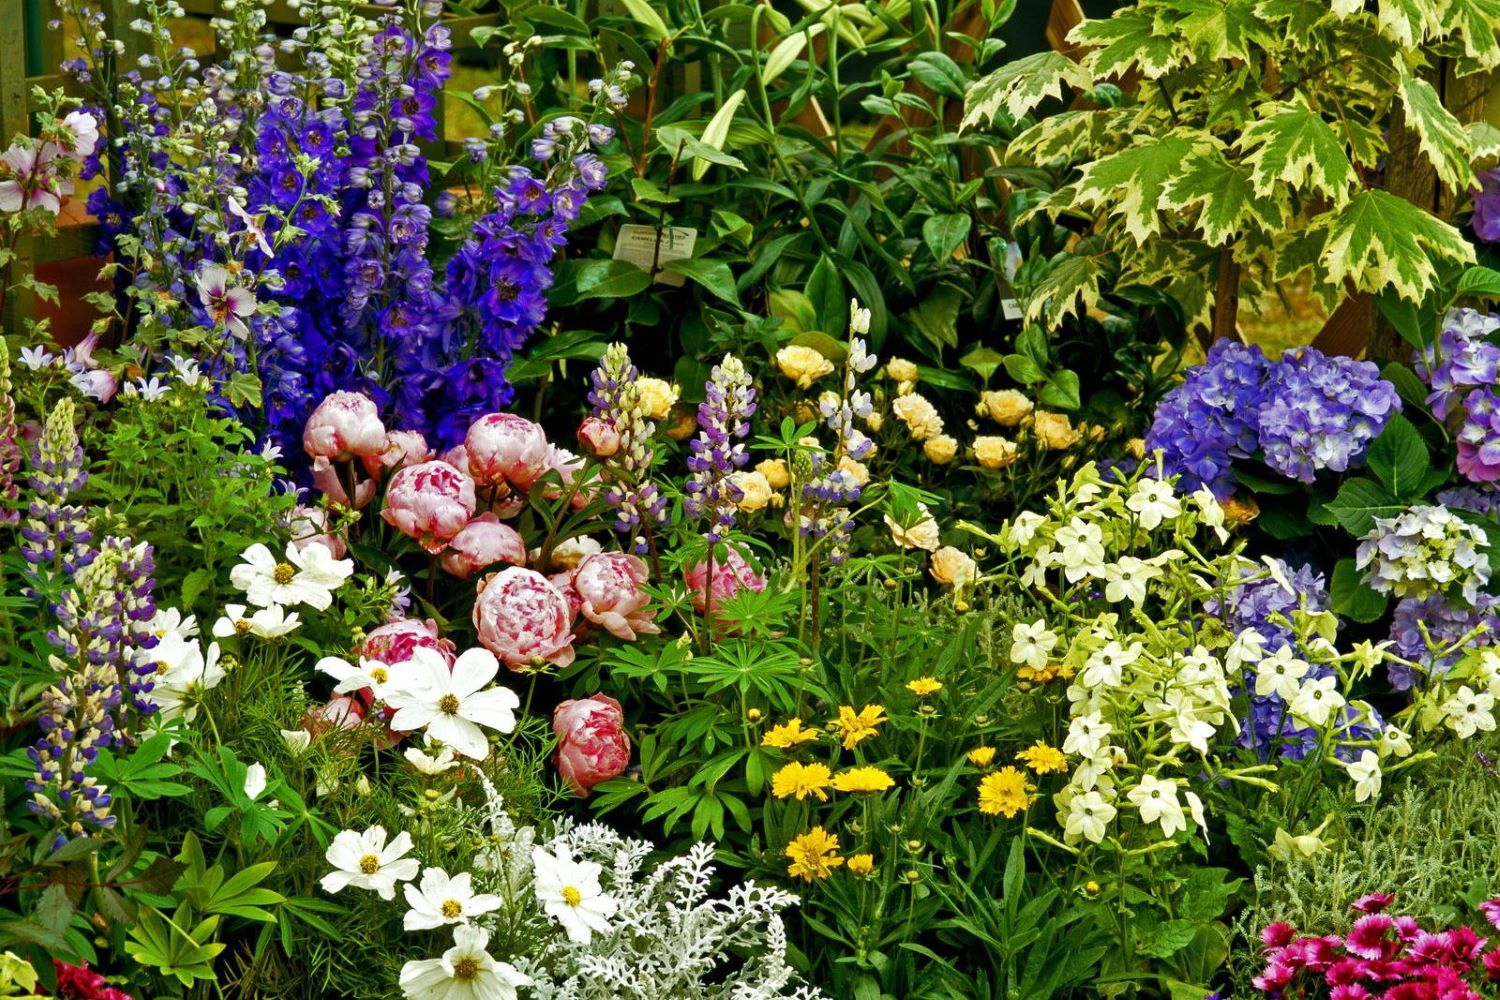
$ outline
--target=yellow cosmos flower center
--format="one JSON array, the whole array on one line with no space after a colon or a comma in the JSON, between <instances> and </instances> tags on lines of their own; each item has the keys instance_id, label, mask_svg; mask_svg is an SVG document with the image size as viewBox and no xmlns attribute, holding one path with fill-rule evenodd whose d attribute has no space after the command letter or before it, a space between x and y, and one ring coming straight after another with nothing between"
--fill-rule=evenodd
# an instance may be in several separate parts
<instances>
[{"instance_id":1,"label":"yellow cosmos flower center","mask_svg":"<svg viewBox=\"0 0 1500 1000\"><path fill-rule=\"evenodd\" d=\"M252 624L249 620L241 618L236 620L233 624L235 632L242 635L247 633L252 629Z\"/></svg>"},{"instance_id":2,"label":"yellow cosmos flower center","mask_svg":"<svg viewBox=\"0 0 1500 1000\"><path fill-rule=\"evenodd\" d=\"M375 668L370 675L373 680L378 683L383 684L389 679L388 671L384 668Z\"/></svg>"},{"instance_id":3,"label":"yellow cosmos flower center","mask_svg":"<svg viewBox=\"0 0 1500 1000\"><path fill-rule=\"evenodd\" d=\"M366 875L373 875L380 869L380 861L378 855L374 854L365 854L359 860L359 867L362 873Z\"/></svg>"},{"instance_id":4,"label":"yellow cosmos flower center","mask_svg":"<svg viewBox=\"0 0 1500 1000\"><path fill-rule=\"evenodd\" d=\"M458 697L451 693L442 695L437 704L438 709L445 714L450 715L454 715L458 712L460 705L460 701Z\"/></svg>"},{"instance_id":5,"label":"yellow cosmos flower center","mask_svg":"<svg viewBox=\"0 0 1500 1000\"><path fill-rule=\"evenodd\" d=\"M458 900L452 899L447 899L442 902L440 906L440 910L443 916L448 919L455 919L462 915L463 910L462 905Z\"/></svg>"},{"instance_id":6,"label":"yellow cosmos flower center","mask_svg":"<svg viewBox=\"0 0 1500 1000\"><path fill-rule=\"evenodd\" d=\"M470 981L477 978L480 970L478 962L474 958L465 957L454 963L453 978L460 981Z\"/></svg>"},{"instance_id":7,"label":"yellow cosmos flower center","mask_svg":"<svg viewBox=\"0 0 1500 1000\"><path fill-rule=\"evenodd\" d=\"M562 888L562 896L565 903L570 906L575 907L581 904L582 898L581 892L574 886L569 885Z\"/></svg>"},{"instance_id":8,"label":"yellow cosmos flower center","mask_svg":"<svg viewBox=\"0 0 1500 1000\"><path fill-rule=\"evenodd\" d=\"M289 584L295 576L296 572L295 567L285 562L276 565L272 574L273 579L277 584L284 585Z\"/></svg>"}]
</instances>

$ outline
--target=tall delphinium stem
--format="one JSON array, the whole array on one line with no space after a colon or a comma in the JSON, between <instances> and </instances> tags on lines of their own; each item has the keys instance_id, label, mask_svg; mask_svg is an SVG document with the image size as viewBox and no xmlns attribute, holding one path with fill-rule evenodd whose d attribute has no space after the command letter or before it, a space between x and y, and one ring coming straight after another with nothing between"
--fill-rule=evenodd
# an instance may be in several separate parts
<instances>
[{"instance_id":1,"label":"tall delphinium stem","mask_svg":"<svg viewBox=\"0 0 1500 1000\"><path fill-rule=\"evenodd\" d=\"M614 453L602 459L605 479L608 483L604 496L606 501L616 511L615 530L631 539L637 554L652 554L653 574L659 579L660 571L650 540L656 529L666 527L668 520L665 497L660 494L650 476L654 453L652 446L656 425L647 415L645 404L636 384L641 375L630 359L625 344L616 343L609 346L591 378L592 387L588 396L594 418L611 425L619 436L619 443Z\"/></svg>"},{"instance_id":2,"label":"tall delphinium stem","mask_svg":"<svg viewBox=\"0 0 1500 1000\"><path fill-rule=\"evenodd\" d=\"M9 350L5 341L0 338L0 525L14 526L19 522L20 514L13 504L19 494L18 475L23 461L10 376Z\"/></svg>"},{"instance_id":3,"label":"tall delphinium stem","mask_svg":"<svg viewBox=\"0 0 1500 1000\"><path fill-rule=\"evenodd\" d=\"M48 416L42 434L32 455L27 480L31 496L21 529L23 558L32 566L30 575L34 584L44 586L64 574L70 575L88 564L93 559L92 538L84 508L67 502L70 496L82 488L87 479L83 453L75 425L76 411L72 398L63 398Z\"/></svg>"}]
</instances>

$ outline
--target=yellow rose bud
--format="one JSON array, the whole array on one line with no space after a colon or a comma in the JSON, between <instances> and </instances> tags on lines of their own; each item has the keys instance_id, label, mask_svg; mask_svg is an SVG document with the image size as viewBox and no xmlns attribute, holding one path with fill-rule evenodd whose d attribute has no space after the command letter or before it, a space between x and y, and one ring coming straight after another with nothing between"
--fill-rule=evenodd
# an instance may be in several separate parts
<instances>
[{"instance_id":1,"label":"yellow rose bud","mask_svg":"<svg viewBox=\"0 0 1500 1000\"><path fill-rule=\"evenodd\" d=\"M948 464L954 459L959 445L956 439L943 433L923 442L924 455L935 464L942 465Z\"/></svg>"},{"instance_id":2,"label":"yellow rose bud","mask_svg":"<svg viewBox=\"0 0 1500 1000\"><path fill-rule=\"evenodd\" d=\"M1032 416L1032 430L1040 444L1050 450L1066 450L1078 442L1080 435L1072 426L1070 419L1064 414L1038 410Z\"/></svg>"},{"instance_id":3,"label":"yellow rose bud","mask_svg":"<svg viewBox=\"0 0 1500 1000\"><path fill-rule=\"evenodd\" d=\"M652 377L642 377L635 380L634 384L644 414L652 420L663 420L669 416L680 395L680 387L661 379Z\"/></svg>"},{"instance_id":4,"label":"yellow rose bud","mask_svg":"<svg viewBox=\"0 0 1500 1000\"><path fill-rule=\"evenodd\" d=\"M981 416L986 416L1002 426L1009 427L1017 426L1032 413L1034 406L1031 400L1022 393L1013 389L982 392L976 411Z\"/></svg>"},{"instance_id":5,"label":"yellow rose bud","mask_svg":"<svg viewBox=\"0 0 1500 1000\"><path fill-rule=\"evenodd\" d=\"M973 582L977 576L977 566L974 560L960 550L952 546L943 546L932 554L930 572L934 579L941 584L958 587L963 587Z\"/></svg>"},{"instance_id":6,"label":"yellow rose bud","mask_svg":"<svg viewBox=\"0 0 1500 1000\"><path fill-rule=\"evenodd\" d=\"M741 492L736 504L741 510L756 511L765 507L771 499L772 489L766 477L758 471L737 471L730 476L730 482Z\"/></svg>"},{"instance_id":7,"label":"yellow rose bud","mask_svg":"<svg viewBox=\"0 0 1500 1000\"><path fill-rule=\"evenodd\" d=\"M933 404L920 394L912 393L898 397L892 404L892 411L906 426L912 438L919 441L925 441L942 433L943 429L943 421Z\"/></svg>"},{"instance_id":8,"label":"yellow rose bud","mask_svg":"<svg viewBox=\"0 0 1500 1000\"><path fill-rule=\"evenodd\" d=\"M1017 447L1015 443L1003 437L997 436L981 436L974 439L973 445L976 459L982 467L993 469L1002 469L1011 464L1017 456Z\"/></svg>"},{"instance_id":9,"label":"yellow rose bud","mask_svg":"<svg viewBox=\"0 0 1500 1000\"><path fill-rule=\"evenodd\" d=\"M916 364L910 361L898 358L892 358L885 367L886 376L893 381L900 382L915 382L919 376L918 368Z\"/></svg>"},{"instance_id":10,"label":"yellow rose bud","mask_svg":"<svg viewBox=\"0 0 1500 1000\"><path fill-rule=\"evenodd\" d=\"M755 465L755 471L761 474L766 480L771 489L776 490L784 489L790 483L790 475L785 461L780 459L767 459Z\"/></svg>"},{"instance_id":11,"label":"yellow rose bud","mask_svg":"<svg viewBox=\"0 0 1500 1000\"><path fill-rule=\"evenodd\" d=\"M1144 438L1130 438L1125 445L1125 450L1128 456L1138 461L1144 460L1146 451Z\"/></svg>"},{"instance_id":12,"label":"yellow rose bud","mask_svg":"<svg viewBox=\"0 0 1500 1000\"><path fill-rule=\"evenodd\" d=\"M812 348L798 345L790 345L779 350L775 358L779 370L786 377L792 380L802 389L807 389L816 381L834 371L834 366L824 355Z\"/></svg>"}]
</instances>

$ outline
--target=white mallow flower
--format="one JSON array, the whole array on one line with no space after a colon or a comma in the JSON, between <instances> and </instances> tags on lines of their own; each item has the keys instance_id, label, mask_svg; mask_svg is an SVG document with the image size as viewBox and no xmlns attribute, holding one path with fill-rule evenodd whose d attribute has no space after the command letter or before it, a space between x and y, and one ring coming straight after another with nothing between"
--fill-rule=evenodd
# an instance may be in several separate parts
<instances>
[{"instance_id":1,"label":"white mallow flower","mask_svg":"<svg viewBox=\"0 0 1500 1000\"><path fill-rule=\"evenodd\" d=\"M1133 556L1123 556L1117 562L1104 566L1103 577L1106 583L1105 592L1106 600L1112 603L1127 601L1138 608L1146 600L1148 582L1162 575L1161 567Z\"/></svg>"},{"instance_id":2,"label":"white mallow flower","mask_svg":"<svg viewBox=\"0 0 1500 1000\"><path fill-rule=\"evenodd\" d=\"M1320 727L1326 725L1332 713L1344 705L1345 700L1336 690L1337 679L1333 675L1310 680L1301 685L1288 707L1292 715Z\"/></svg>"},{"instance_id":3,"label":"white mallow flower","mask_svg":"<svg viewBox=\"0 0 1500 1000\"><path fill-rule=\"evenodd\" d=\"M1170 482L1164 480L1144 478L1137 483L1131 495L1126 501L1126 507L1137 515L1140 525L1147 530L1155 530L1166 518L1174 518L1181 514L1182 508Z\"/></svg>"},{"instance_id":4,"label":"white mallow flower","mask_svg":"<svg viewBox=\"0 0 1500 1000\"><path fill-rule=\"evenodd\" d=\"M362 832L345 830L337 834L325 855L326 860L337 869L323 876L321 884L324 891L333 894L350 885L376 892L383 900L394 900L396 882L410 881L417 876L420 865L416 859L404 857L413 847L410 834L403 830L387 844L387 834L382 826L376 825Z\"/></svg>"},{"instance_id":5,"label":"white mallow flower","mask_svg":"<svg viewBox=\"0 0 1500 1000\"><path fill-rule=\"evenodd\" d=\"M1187 830L1187 821L1182 807L1177 798L1177 786L1175 781L1158 779L1155 775L1142 775L1139 785L1127 792L1127 799L1136 806L1144 823L1160 823L1164 837L1170 838L1177 832Z\"/></svg>"},{"instance_id":6,"label":"white mallow flower","mask_svg":"<svg viewBox=\"0 0 1500 1000\"><path fill-rule=\"evenodd\" d=\"M212 633L215 638L224 638L249 634L264 639L279 638L297 629L301 625L297 612L287 613L283 607L275 605L256 609L252 612L243 604L228 604L224 610L224 614L213 624Z\"/></svg>"},{"instance_id":7,"label":"white mallow flower","mask_svg":"<svg viewBox=\"0 0 1500 1000\"><path fill-rule=\"evenodd\" d=\"M1103 721L1100 712L1096 711L1074 718L1070 724L1069 731L1062 748L1065 753L1089 757L1095 756L1103 745L1105 740L1113 731L1112 725Z\"/></svg>"},{"instance_id":8,"label":"white mallow flower","mask_svg":"<svg viewBox=\"0 0 1500 1000\"><path fill-rule=\"evenodd\" d=\"M1123 683L1124 669L1139 660L1142 650L1141 643L1133 643L1127 648L1116 641L1111 641L1090 655L1079 678L1080 683L1086 687L1117 687Z\"/></svg>"},{"instance_id":9,"label":"white mallow flower","mask_svg":"<svg viewBox=\"0 0 1500 1000\"><path fill-rule=\"evenodd\" d=\"M1042 670L1047 666L1051 653L1056 647L1060 638L1048 629L1044 620L1039 619L1031 624L1017 624L1013 626L1012 641L1009 653L1012 663L1023 664L1035 670Z\"/></svg>"},{"instance_id":10,"label":"white mallow flower","mask_svg":"<svg viewBox=\"0 0 1500 1000\"><path fill-rule=\"evenodd\" d=\"M440 959L414 960L404 963L399 975L399 983L407 1000L517 1000L519 987L533 985L533 980L508 963L496 960L486 952L490 932L473 926L461 925L454 928L454 946L445 951Z\"/></svg>"},{"instance_id":11,"label":"white mallow flower","mask_svg":"<svg viewBox=\"0 0 1500 1000\"><path fill-rule=\"evenodd\" d=\"M496 910L503 904L498 895L475 893L472 884L472 874L465 872L451 877L441 868L429 867L423 871L420 882L416 884L408 883L402 888L410 909L404 917L403 926L406 931L429 930L448 924L464 924L472 917Z\"/></svg>"},{"instance_id":12,"label":"white mallow flower","mask_svg":"<svg viewBox=\"0 0 1500 1000\"><path fill-rule=\"evenodd\" d=\"M1407 733L1393 725L1386 725L1379 735L1379 756L1383 758L1388 756L1407 757L1413 752Z\"/></svg>"},{"instance_id":13,"label":"white mallow flower","mask_svg":"<svg viewBox=\"0 0 1500 1000\"><path fill-rule=\"evenodd\" d=\"M1364 749L1357 761L1345 765L1350 778L1355 782L1355 802L1361 802L1378 797L1381 788L1382 774L1378 755L1372 750Z\"/></svg>"},{"instance_id":14,"label":"white mallow flower","mask_svg":"<svg viewBox=\"0 0 1500 1000\"><path fill-rule=\"evenodd\" d=\"M615 915L618 905L615 899L603 892L599 879L602 868L597 862L572 860L567 845L559 844L555 855L539 847L533 848L531 854L535 879L534 888L536 896L546 913L558 920L573 943L588 945L594 932L605 934L610 930L609 919Z\"/></svg>"},{"instance_id":15,"label":"white mallow flower","mask_svg":"<svg viewBox=\"0 0 1500 1000\"><path fill-rule=\"evenodd\" d=\"M387 690L387 703L399 709L389 722L396 732L426 731L426 735L469 757L482 760L490 751L483 727L509 734L517 727L514 711L520 704L518 696L506 687L487 687L500 669L495 655L482 648L470 649L457 658L451 668L437 651L418 646L399 677L399 685Z\"/></svg>"},{"instance_id":16,"label":"white mallow flower","mask_svg":"<svg viewBox=\"0 0 1500 1000\"><path fill-rule=\"evenodd\" d=\"M1257 667L1255 691L1257 697L1265 697L1273 693L1288 702L1295 698L1300 688L1300 682L1310 669L1310 664L1296 657L1290 644L1285 644L1270 656L1261 659Z\"/></svg>"},{"instance_id":17,"label":"white mallow flower","mask_svg":"<svg viewBox=\"0 0 1500 1000\"><path fill-rule=\"evenodd\" d=\"M1464 684L1442 707L1445 722L1460 738L1467 738L1479 731L1495 731L1496 721L1492 712L1495 702L1495 696L1487 692L1476 692Z\"/></svg>"},{"instance_id":18,"label":"white mallow flower","mask_svg":"<svg viewBox=\"0 0 1500 1000\"><path fill-rule=\"evenodd\" d=\"M394 681L394 668L381 661L361 657L358 667L339 657L328 656L320 659L316 665L316 669L333 677L338 682L332 691L336 694L341 694L370 689L376 701L385 701Z\"/></svg>"},{"instance_id":19,"label":"white mallow flower","mask_svg":"<svg viewBox=\"0 0 1500 1000\"><path fill-rule=\"evenodd\" d=\"M309 544L299 550L295 544L287 543L284 561L278 561L265 544L255 543L241 555L243 561L231 570L231 583L246 593L249 603L260 607L305 604L324 611L332 604L332 594L353 572L353 561L334 559L331 552L321 543Z\"/></svg>"},{"instance_id":20,"label":"white mallow flower","mask_svg":"<svg viewBox=\"0 0 1500 1000\"><path fill-rule=\"evenodd\" d=\"M1102 841L1106 833L1107 824L1116 817L1117 809L1095 789L1075 795L1069 803L1069 810L1064 829L1065 837L1074 839L1082 837L1096 844Z\"/></svg>"},{"instance_id":21,"label":"white mallow flower","mask_svg":"<svg viewBox=\"0 0 1500 1000\"><path fill-rule=\"evenodd\" d=\"M1102 531L1099 526L1075 517L1067 525L1057 530L1054 537L1057 550L1050 556L1050 565L1063 568L1065 578L1071 583L1076 583L1083 579L1102 576L1106 557Z\"/></svg>"}]
</instances>

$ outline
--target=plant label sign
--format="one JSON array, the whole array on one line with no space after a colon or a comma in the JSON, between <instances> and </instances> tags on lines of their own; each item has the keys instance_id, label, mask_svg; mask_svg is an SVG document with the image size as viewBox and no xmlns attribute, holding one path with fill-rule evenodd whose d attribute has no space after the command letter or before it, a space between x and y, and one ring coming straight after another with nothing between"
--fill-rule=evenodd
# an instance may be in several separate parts
<instances>
[{"instance_id":1,"label":"plant label sign","mask_svg":"<svg viewBox=\"0 0 1500 1000\"><path fill-rule=\"evenodd\" d=\"M620 228L613 255L614 259L627 261L649 272L653 272L655 281L675 287L683 286L687 277L680 273L662 270L672 260L691 258L698 232L690 227L668 227L660 228L637 224L625 224Z\"/></svg>"}]
</instances>

